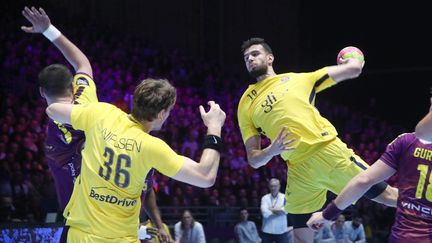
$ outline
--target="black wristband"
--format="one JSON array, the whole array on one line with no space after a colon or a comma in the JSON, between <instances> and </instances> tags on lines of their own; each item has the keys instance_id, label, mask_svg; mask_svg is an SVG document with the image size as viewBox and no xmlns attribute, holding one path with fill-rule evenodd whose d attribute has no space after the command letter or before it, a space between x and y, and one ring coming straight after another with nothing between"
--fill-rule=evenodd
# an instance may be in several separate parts
<instances>
[{"instance_id":1,"label":"black wristband","mask_svg":"<svg viewBox=\"0 0 432 243\"><path fill-rule=\"evenodd\" d=\"M221 138L215 135L207 135L204 141L203 148L204 149L208 148L213 149L219 152L221 152L223 144Z\"/></svg>"},{"instance_id":2,"label":"black wristband","mask_svg":"<svg viewBox=\"0 0 432 243\"><path fill-rule=\"evenodd\" d=\"M322 214L323 218L327 220L335 220L343 210L339 209L334 202L334 200L332 200L323 211Z\"/></svg>"}]
</instances>

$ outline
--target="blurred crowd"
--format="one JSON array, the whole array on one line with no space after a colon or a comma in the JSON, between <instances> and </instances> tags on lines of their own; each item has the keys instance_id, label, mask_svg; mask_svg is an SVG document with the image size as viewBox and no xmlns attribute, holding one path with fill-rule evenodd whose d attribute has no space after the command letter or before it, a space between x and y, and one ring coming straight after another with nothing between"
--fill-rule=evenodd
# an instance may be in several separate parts
<instances>
[{"instance_id":1,"label":"blurred crowd","mask_svg":"<svg viewBox=\"0 0 432 243\"><path fill-rule=\"evenodd\" d=\"M202 142L205 132L197 107L209 100L216 100L226 112L227 117L223 132L224 150L221 156L221 161L216 184L209 189L201 189L177 182L157 173L154 179L159 205L161 206L258 207L262 196L268 193L268 179L274 177L280 179L282 191L286 184L287 165L280 157L275 158L266 167L255 170L247 164L245 151L237 123L237 104L241 94L247 87L245 80L225 75L217 65L211 61L194 59L176 50L158 49L134 39L125 37L121 40L106 36L89 33L67 32L67 36L88 56L92 64L99 100L112 103L126 111L130 109L132 92L137 82L145 78L166 78L177 87L177 102L165 126L161 131L154 134L164 140L178 153L199 160ZM44 110L46 105L39 95L37 80L38 72L48 64L57 63L68 65L59 51L40 35L29 35L13 33L1 33L0 40L3 44L0 53L0 63L2 71L0 75L0 218L3 222L42 222L47 212L54 212L58 210L56 194L51 173L48 168L44 153L44 143L47 120ZM322 115L330 120L336 127L342 140L367 162L371 164L378 159L388 143L405 130L401 127L393 125L388 121L376 119L342 104L334 104L318 97L316 105ZM393 220L393 210L366 200L362 200L354 207L362 216L366 234L370 236L381 234L384 238ZM393 184L395 178L390 178L389 183ZM264 145L269 141L263 140Z\"/></svg>"}]
</instances>

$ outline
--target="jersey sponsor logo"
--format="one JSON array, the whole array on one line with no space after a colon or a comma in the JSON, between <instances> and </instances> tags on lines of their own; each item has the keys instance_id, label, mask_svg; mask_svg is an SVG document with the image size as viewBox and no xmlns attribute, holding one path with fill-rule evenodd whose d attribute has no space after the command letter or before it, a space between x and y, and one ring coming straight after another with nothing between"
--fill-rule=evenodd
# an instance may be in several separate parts
<instances>
[{"instance_id":1,"label":"jersey sponsor logo","mask_svg":"<svg viewBox=\"0 0 432 243\"><path fill-rule=\"evenodd\" d=\"M69 166L72 178L73 178L73 183L75 183L77 175L77 172L73 163L71 162L67 164Z\"/></svg>"},{"instance_id":2,"label":"jersey sponsor logo","mask_svg":"<svg viewBox=\"0 0 432 243\"><path fill-rule=\"evenodd\" d=\"M408 202L403 202L402 200L401 204L403 209L404 208L409 209L421 214L421 216L426 217L432 217L432 209L428 207L423 206Z\"/></svg>"},{"instance_id":3,"label":"jersey sponsor logo","mask_svg":"<svg viewBox=\"0 0 432 243\"><path fill-rule=\"evenodd\" d=\"M83 78L78 78L76 81L76 85L85 85L89 86L89 83L87 79Z\"/></svg>"},{"instance_id":4,"label":"jersey sponsor logo","mask_svg":"<svg viewBox=\"0 0 432 243\"><path fill-rule=\"evenodd\" d=\"M284 83L290 80L290 77L284 77L280 79L280 82Z\"/></svg>"},{"instance_id":5,"label":"jersey sponsor logo","mask_svg":"<svg viewBox=\"0 0 432 243\"><path fill-rule=\"evenodd\" d=\"M109 204L116 205L123 207L132 207L136 205L137 201L136 199L126 198L122 198L115 190L107 188L108 187L92 187L89 196L95 200L97 201L104 202ZM117 194L118 195L113 195L113 193Z\"/></svg>"},{"instance_id":6,"label":"jersey sponsor logo","mask_svg":"<svg viewBox=\"0 0 432 243\"><path fill-rule=\"evenodd\" d=\"M276 103L277 99L275 95L274 95L272 91L271 93L267 95L266 99L264 101L261 105L264 111L264 113L269 113L273 108L274 103Z\"/></svg>"}]
</instances>

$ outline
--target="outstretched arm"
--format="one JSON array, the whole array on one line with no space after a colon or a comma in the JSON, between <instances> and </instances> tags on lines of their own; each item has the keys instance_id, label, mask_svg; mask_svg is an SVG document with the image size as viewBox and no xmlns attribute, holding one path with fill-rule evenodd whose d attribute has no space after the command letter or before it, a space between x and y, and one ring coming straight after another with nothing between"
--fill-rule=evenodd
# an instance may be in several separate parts
<instances>
[{"instance_id":1,"label":"outstretched arm","mask_svg":"<svg viewBox=\"0 0 432 243\"><path fill-rule=\"evenodd\" d=\"M338 211L343 210L357 200L362 196L374 185L388 178L394 174L397 171L383 162L384 161L379 160L372 165L372 166L355 177L348 183L334 201L334 205ZM307 225L312 229L316 230L321 226L325 219L322 212L318 212L313 214L309 220L308 219ZM333 213L328 211L328 206L324 211L324 213Z\"/></svg>"},{"instance_id":2,"label":"outstretched arm","mask_svg":"<svg viewBox=\"0 0 432 243\"><path fill-rule=\"evenodd\" d=\"M267 148L261 149L261 140L260 136L254 136L248 139L245 144L249 164L254 168L258 168L265 165L275 156L280 154L285 151L293 150L295 148L288 146L296 140L294 138L287 140L290 133L285 133L286 127L282 128L277 137Z\"/></svg>"},{"instance_id":3,"label":"outstretched arm","mask_svg":"<svg viewBox=\"0 0 432 243\"><path fill-rule=\"evenodd\" d=\"M415 133L418 138L425 140L429 142L432 142L432 97L431 99L431 106L429 112L416 126Z\"/></svg>"},{"instance_id":4,"label":"outstretched arm","mask_svg":"<svg viewBox=\"0 0 432 243\"><path fill-rule=\"evenodd\" d=\"M77 47L68 39L62 34L52 25L48 16L45 11L41 8L37 9L34 7L29 8L25 7L22 13L25 18L33 25L31 26L22 26L21 28L24 32L29 33L43 33L62 53L67 60L73 67L76 73L83 72L91 77L93 76L92 69L90 63L88 59L81 50Z\"/></svg>"},{"instance_id":5,"label":"outstretched arm","mask_svg":"<svg viewBox=\"0 0 432 243\"><path fill-rule=\"evenodd\" d=\"M73 104L59 103L53 103L46 108L46 112L49 117L53 120L59 122L63 124L71 124L71 114L74 107L74 106L78 106Z\"/></svg>"}]
</instances>

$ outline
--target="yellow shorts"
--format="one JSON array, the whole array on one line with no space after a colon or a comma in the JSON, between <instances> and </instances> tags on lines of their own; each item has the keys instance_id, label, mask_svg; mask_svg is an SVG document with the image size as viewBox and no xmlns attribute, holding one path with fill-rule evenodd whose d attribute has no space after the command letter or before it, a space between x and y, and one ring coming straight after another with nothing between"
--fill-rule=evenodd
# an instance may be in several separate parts
<instances>
[{"instance_id":1,"label":"yellow shorts","mask_svg":"<svg viewBox=\"0 0 432 243\"><path fill-rule=\"evenodd\" d=\"M338 195L348 182L359 173L370 166L365 162L350 149L338 138L336 138L325 145L312 155L305 160L288 165L287 185L285 194L286 198L286 204L285 208L288 213L297 214L305 214L314 212L322 208L326 200L327 190Z\"/></svg>"},{"instance_id":2,"label":"yellow shorts","mask_svg":"<svg viewBox=\"0 0 432 243\"><path fill-rule=\"evenodd\" d=\"M140 243L138 236L134 237L111 238L106 238L94 235L80 230L76 228L70 227L67 236L67 242L70 243L124 243L129 243L131 242L136 243Z\"/></svg>"}]
</instances>

